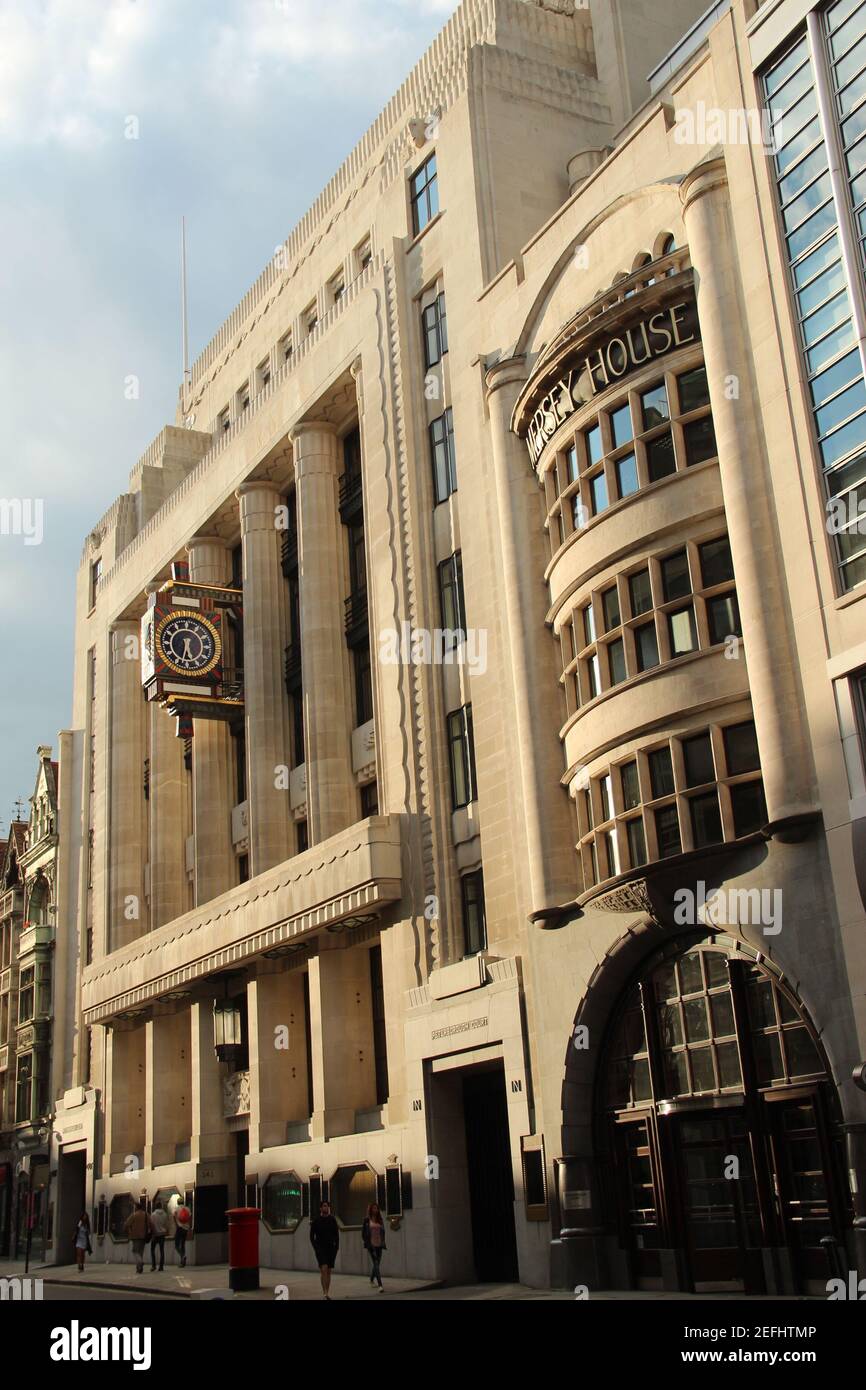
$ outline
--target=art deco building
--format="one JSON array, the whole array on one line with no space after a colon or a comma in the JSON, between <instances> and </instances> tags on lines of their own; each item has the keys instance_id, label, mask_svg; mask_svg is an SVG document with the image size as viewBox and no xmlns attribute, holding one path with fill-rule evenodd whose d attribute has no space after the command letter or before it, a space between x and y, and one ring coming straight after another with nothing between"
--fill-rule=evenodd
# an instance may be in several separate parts
<instances>
[{"instance_id":1,"label":"art deco building","mask_svg":"<svg viewBox=\"0 0 866 1390\"><path fill-rule=\"evenodd\" d=\"M391 1273L630 1288L823 1289L835 1258L853 1268L866 1184L866 1098L853 1078L866 1056L863 696L866 558L856 499L864 477L866 6L862 1L635 5L466 0L192 368L176 412L87 540L78 582L73 746L79 750L80 868L74 896L81 956L75 1070L54 1121L60 1210L86 1199L111 1259L127 1259L121 1224L134 1196L183 1195L194 1208L196 1260L222 1256L227 1206L260 1204L263 1264L311 1268L307 1218L326 1192L344 1229L341 1268L365 1268L358 1225L371 1198L388 1213Z\"/></svg>"}]
</instances>

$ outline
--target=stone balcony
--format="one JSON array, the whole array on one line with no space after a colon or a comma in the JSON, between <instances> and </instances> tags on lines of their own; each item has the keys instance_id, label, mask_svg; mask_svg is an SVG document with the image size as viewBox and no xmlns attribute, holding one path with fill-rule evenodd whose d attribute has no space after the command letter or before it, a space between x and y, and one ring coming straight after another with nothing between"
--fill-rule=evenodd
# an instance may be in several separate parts
<instances>
[{"instance_id":1,"label":"stone balcony","mask_svg":"<svg viewBox=\"0 0 866 1390\"><path fill-rule=\"evenodd\" d=\"M275 867L93 963L84 971L82 988L86 1024L102 1023L127 1010L140 1010L161 997L184 990L213 973L241 966L266 952L308 940L324 929L352 917L373 915L402 896L400 817L376 816L363 821Z\"/></svg>"},{"instance_id":2,"label":"stone balcony","mask_svg":"<svg viewBox=\"0 0 866 1390\"><path fill-rule=\"evenodd\" d=\"M39 947L47 947L54 943L55 935L55 930L53 926L40 924L25 924L20 934L18 948L19 964L21 958L34 951Z\"/></svg>"}]
</instances>

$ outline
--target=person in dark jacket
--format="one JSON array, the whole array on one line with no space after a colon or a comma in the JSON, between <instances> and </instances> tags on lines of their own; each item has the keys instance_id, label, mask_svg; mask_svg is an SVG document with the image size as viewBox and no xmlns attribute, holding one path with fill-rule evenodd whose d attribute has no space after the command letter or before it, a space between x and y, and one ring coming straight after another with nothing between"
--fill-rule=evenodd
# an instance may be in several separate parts
<instances>
[{"instance_id":1,"label":"person in dark jacket","mask_svg":"<svg viewBox=\"0 0 866 1390\"><path fill-rule=\"evenodd\" d=\"M384 1222L378 1203L371 1203L368 1207L362 1228L362 1241L371 1258L372 1268L370 1279L371 1284L377 1281L379 1293L384 1292L380 1268L381 1255L386 1248Z\"/></svg>"},{"instance_id":2,"label":"person in dark jacket","mask_svg":"<svg viewBox=\"0 0 866 1390\"><path fill-rule=\"evenodd\" d=\"M85 1254L92 1254L92 1247L90 1237L90 1223L88 1213L83 1211L76 1227L74 1243L78 1272L83 1272L85 1263Z\"/></svg>"},{"instance_id":3,"label":"person in dark jacket","mask_svg":"<svg viewBox=\"0 0 866 1390\"><path fill-rule=\"evenodd\" d=\"M312 1221L310 1227L310 1239L313 1246L319 1271L324 1298L330 1299L329 1292L332 1272L339 1247L339 1228L335 1218L331 1213L330 1204L324 1200L320 1205L319 1216Z\"/></svg>"}]
</instances>

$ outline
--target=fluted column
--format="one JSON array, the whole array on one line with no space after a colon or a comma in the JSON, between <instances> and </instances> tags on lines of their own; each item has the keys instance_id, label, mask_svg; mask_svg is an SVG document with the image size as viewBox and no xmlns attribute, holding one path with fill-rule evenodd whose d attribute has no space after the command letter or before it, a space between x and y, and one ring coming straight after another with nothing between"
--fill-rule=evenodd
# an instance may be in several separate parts
<instances>
[{"instance_id":1,"label":"fluted column","mask_svg":"<svg viewBox=\"0 0 866 1390\"><path fill-rule=\"evenodd\" d=\"M697 302L719 458L720 474L733 561L768 814L771 824L815 807L814 776L793 662L794 639L782 577L779 539L771 504L768 462L761 429L750 347L744 328L746 314L742 286L733 257L734 239L725 164L722 158L704 163L685 179L680 189L687 237L697 290ZM725 388L733 376L740 382L736 398Z\"/></svg>"},{"instance_id":2,"label":"fluted column","mask_svg":"<svg viewBox=\"0 0 866 1390\"><path fill-rule=\"evenodd\" d=\"M144 867L147 857L146 807L143 786L144 739L146 707L142 690L139 645L140 623L136 620L123 620L112 624L110 635L111 653L110 728L110 810L108 821L110 839L109 878L108 951L118 949L147 931L147 906L144 893Z\"/></svg>"},{"instance_id":3,"label":"fluted column","mask_svg":"<svg viewBox=\"0 0 866 1390\"><path fill-rule=\"evenodd\" d=\"M231 834L231 814L235 791L232 739L228 723L221 720L196 719L193 723L193 829L195 840L195 902L199 904L212 900L228 890L236 881L234 855ZM219 536L194 537L188 546L191 582L201 584L219 586L227 584L230 571L230 557L226 543Z\"/></svg>"},{"instance_id":4,"label":"fluted column","mask_svg":"<svg viewBox=\"0 0 866 1390\"><path fill-rule=\"evenodd\" d=\"M149 704L150 732L150 922L152 931L183 914L186 902L186 839L187 829L184 755L183 740L177 736L177 721L156 702Z\"/></svg>"},{"instance_id":5,"label":"fluted column","mask_svg":"<svg viewBox=\"0 0 866 1390\"><path fill-rule=\"evenodd\" d=\"M342 465L339 439L330 424L310 423L296 427L291 436L294 449L299 547L300 604L309 838L311 845L338 833L357 819L357 796L351 768L351 731L354 725L344 634L344 601L346 594L343 557L344 541L339 513L339 477Z\"/></svg>"},{"instance_id":6,"label":"fluted column","mask_svg":"<svg viewBox=\"0 0 866 1390\"><path fill-rule=\"evenodd\" d=\"M526 847L529 890L528 916L574 898L576 869L567 796L560 786L564 759L554 720L537 718L537 688L556 691L556 649L545 624L548 594L544 581L545 563L538 488L524 445L511 430L510 423L517 397L527 377L524 359L505 359L489 369L486 379L501 553L510 672L500 672L502 683L511 685L514 713L514 737Z\"/></svg>"},{"instance_id":7,"label":"fluted column","mask_svg":"<svg viewBox=\"0 0 866 1390\"><path fill-rule=\"evenodd\" d=\"M284 670L287 635L287 589L280 562L279 534L276 523L282 496L269 482L249 481L238 488L243 552L244 608L245 703L251 874L256 875L287 859L290 854L290 813L287 777L282 770L291 766L287 691Z\"/></svg>"}]
</instances>

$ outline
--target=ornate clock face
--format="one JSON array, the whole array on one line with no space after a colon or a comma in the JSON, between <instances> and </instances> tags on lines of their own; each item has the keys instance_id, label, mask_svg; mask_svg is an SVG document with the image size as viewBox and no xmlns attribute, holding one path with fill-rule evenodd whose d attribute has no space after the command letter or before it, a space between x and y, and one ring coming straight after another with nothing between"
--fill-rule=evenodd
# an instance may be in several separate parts
<instances>
[{"instance_id":1,"label":"ornate clock face","mask_svg":"<svg viewBox=\"0 0 866 1390\"><path fill-rule=\"evenodd\" d=\"M163 660L176 674L205 675L218 663L221 653L221 638L216 626L208 619L195 612L183 610L166 615L161 621L156 634L157 646Z\"/></svg>"}]
</instances>

